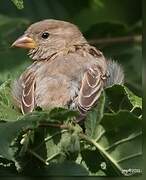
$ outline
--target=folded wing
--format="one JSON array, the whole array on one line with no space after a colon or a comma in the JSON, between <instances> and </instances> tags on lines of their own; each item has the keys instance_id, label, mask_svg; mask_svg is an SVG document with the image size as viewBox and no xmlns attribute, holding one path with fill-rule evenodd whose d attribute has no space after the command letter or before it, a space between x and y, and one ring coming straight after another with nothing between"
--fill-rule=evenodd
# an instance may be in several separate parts
<instances>
[{"instance_id":1,"label":"folded wing","mask_svg":"<svg viewBox=\"0 0 146 180\"><path fill-rule=\"evenodd\" d=\"M82 115L87 114L85 113L96 104L100 96L103 89L105 78L106 80L106 74L103 74L101 70L101 67L97 65L93 65L95 66L90 67L85 73L83 77L81 87L78 98L78 109Z\"/></svg>"},{"instance_id":2,"label":"folded wing","mask_svg":"<svg viewBox=\"0 0 146 180\"><path fill-rule=\"evenodd\" d=\"M29 71L25 71L22 75L19 80L14 82L13 86L13 90L12 94L15 101L15 104L20 108L21 108L22 113L24 114L30 112L32 112L35 106L35 99L34 95L35 89L35 75L33 71L27 70Z\"/></svg>"}]
</instances>

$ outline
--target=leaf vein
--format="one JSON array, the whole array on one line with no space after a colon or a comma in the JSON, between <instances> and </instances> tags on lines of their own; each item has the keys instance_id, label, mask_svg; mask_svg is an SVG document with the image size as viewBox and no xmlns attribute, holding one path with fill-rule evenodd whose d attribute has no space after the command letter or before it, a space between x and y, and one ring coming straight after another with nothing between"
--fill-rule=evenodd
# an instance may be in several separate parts
<instances>
[{"instance_id":1,"label":"leaf vein","mask_svg":"<svg viewBox=\"0 0 146 180\"><path fill-rule=\"evenodd\" d=\"M130 141L136 138L137 137L138 137L143 133L141 132L138 133L130 137L126 138L125 138L114 143L110 146L106 147L105 150L108 151L113 148L119 145L128 141Z\"/></svg>"}]
</instances>

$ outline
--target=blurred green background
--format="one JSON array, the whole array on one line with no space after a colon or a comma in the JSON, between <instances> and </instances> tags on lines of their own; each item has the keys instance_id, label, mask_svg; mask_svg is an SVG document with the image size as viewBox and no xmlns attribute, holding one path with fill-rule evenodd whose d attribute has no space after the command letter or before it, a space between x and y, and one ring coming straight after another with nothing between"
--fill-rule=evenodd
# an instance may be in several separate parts
<instances>
[{"instance_id":1,"label":"blurred green background","mask_svg":"<svg viewBox=\"0 0 146 180\"><path fill-rule=\"evenodd\" d=\"M103 51L104 55L108 58L114 59L123 65L125 73L125 81L126 85L138 95L141 96L141 79L142 55L141 42L142 20L141 0L69 0L24 0L24 8L20 10L14 5L13 0L1 0L0 3L0 84L9 78L16 78L31 62L27 56L27 51L20 49L16 49L10 48L11 44L18 36L22 34L25 29L32 23L39 20L52 18L57 19L69 21L79 26L80 29L91 44L95 46L99 49Z\"/></svg>"}]
</instances>

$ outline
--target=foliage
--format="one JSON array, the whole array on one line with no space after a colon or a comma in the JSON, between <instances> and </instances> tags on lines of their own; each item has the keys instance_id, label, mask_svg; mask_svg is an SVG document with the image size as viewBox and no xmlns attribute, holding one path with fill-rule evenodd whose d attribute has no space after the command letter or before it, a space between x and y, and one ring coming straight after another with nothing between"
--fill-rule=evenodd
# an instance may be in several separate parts
<instances>
[{"instance_id":1,"label":"foliage","mask_svg":"<svg viewBox=\"0 0 146 180\"><path fill-rule=\"evenodd\" d=\"M70 166L71 170L64 175L100 175L116 176L125 175L134 175L133 173L129 174L124 173L124 169L134 168L135 169L141 169L142 152L141 131L141 99L134 94L124 86L117 85L107 88L103 94L102 94L96 107L89 111L85 121L85 127L83 128L74 120L79 117L77 112L61 108L57 108L46 111L41 111L40 109L26 115L18 114L18 110L13 109L13 105L10 101L10 87L8 81L0 86L0 112L3 112L4 106L10 114L1 113L0 134L0 139L1 149L0 147L1 166L6 166L5 161L9 160L12 165L7 169L11 170L11 166L13 167L13 162L15 165L17 170L27 174L36 175L52 175L55 169L55 174L62 175L64 168L62 167ZM117 101L126 105L122 108L117 109L113 106L115 89L117 93L116 98ZM34 168L39 169L33 174L32 168ZM136 114L135 110L138 108L139 110ZM7 96L2 95L7 93Z\"/></svg>"},{"instance_id":2,"label":"foliage","mask_svg":"<svg viewBox=\"0 0 146 180\"><path fill-rule=\"evenodd\" d=\"M141 40L142 23L141 16L141 1L137 0L125 0L121 1L113 0L88 0L84 1L70 0L44 0L40 1L32 0L1 0L0 5L0 70L0 172L2 176L22 175L45 176L51 175L72 176L85 176L89 175L96 176L121 176L140 175L142 167L142 129L142 101L140 96L142 95L141 84L141 63L142 65ZM77 112L61 108L57 108L46 111L42 111L38 108L32 113L23 116L19 110L14 107L11 95L11 82L31 63L23 50L11 49L10 47L12 43L18 36L22 35L25 30L32 22L48 18L66 20L77 24L89 42L101 50L108 59L112 58L119 62L123 66L125 73L125 86L115 85L105 89L96 107L89 111L87 116L83 124L79 125L75 120L78 116ZM134 169L137 171L128 171L128 169Z\"/></svg>"}]
</instances>

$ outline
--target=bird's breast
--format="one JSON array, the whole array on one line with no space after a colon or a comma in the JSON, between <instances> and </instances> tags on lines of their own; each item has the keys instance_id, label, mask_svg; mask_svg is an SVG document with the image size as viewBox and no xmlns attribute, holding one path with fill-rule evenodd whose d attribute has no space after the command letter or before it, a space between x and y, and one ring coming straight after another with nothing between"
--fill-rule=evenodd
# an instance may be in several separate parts
<instances>
[{"instance_id":1,"label":"bird's breast","mask_svg":"<svg viewBox=\"0 0 146 180\"><path fill-rule=\"evenodd\" d=\"M65 107L71 104L78 95L81 85L81 81L86 70L88 66L92 65L95 60L93 62L91 59L87 59L82 57L78 55L71 55L69 56L63 57L59 57L49 62L50 61L42 63L40 66L36 71L36 82L35 99L37 106L44 107L42 108L55 107Z\"/></svg>"}]
</instances>

